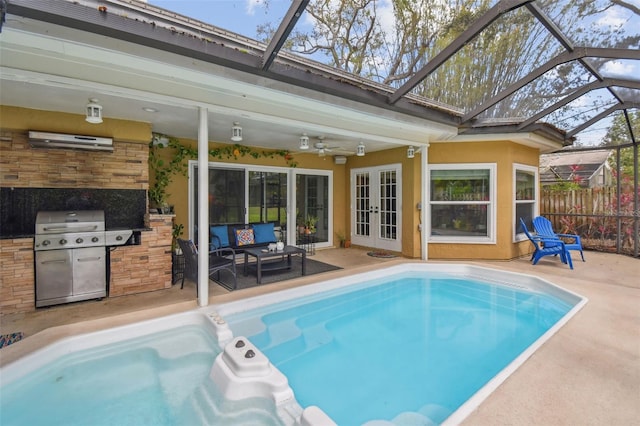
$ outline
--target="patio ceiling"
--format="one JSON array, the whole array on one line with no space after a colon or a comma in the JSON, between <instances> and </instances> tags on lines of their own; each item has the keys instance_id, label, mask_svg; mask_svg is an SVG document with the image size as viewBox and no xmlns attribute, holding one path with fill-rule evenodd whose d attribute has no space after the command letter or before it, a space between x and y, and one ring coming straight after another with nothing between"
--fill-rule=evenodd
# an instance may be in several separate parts
<instances>
[{"instance_id":1,"label":"patio ceiling","mask_svg":"<svg viewBox=\"0 0 640 426\"><path fill-rule=\"evenodd\" d=\"M268 45L144 3L125 1L8 0L0 42L2 46L0 84L1 104L82 114L89 97L99 98L106 117L150 122L154 131L180 137L196 138L198 106L209 108L210 140L229 141L231 123L238 121L244 130L244 144L297 151L300 134L307 133L313 142L315 137L325 137L328 144L339 148L335 153L351 155L360 141L364 141L369 152L388 148L395 145L423 144L436 140L462 140L473 134L517 134L526 141L533 133L570 144L573 136L615 112L637 109L640 102L640 81L637 76L612 76L603 71L610 60L638 62L640 50L597 46L579 48L547 14L550 2L501 0L475 21L450 44L398 88L373 82L284 51L282 46L304 11L309 0L294 0ZM452 106L417 96L411 89L430 76L477 35L505 14L524 6L564 50L533 68L514 83L500 90L479 105ZM550 99L546 108L529 117L510 116L496 119L493 109L528 84L544 76L560 64L582 67L590 77L588 81ZM560 109L598 90L605 90L607 98L580 122L561 116ZM105 12L97 9L103 3L109 7Z\"/></svg>"}]
</instances>

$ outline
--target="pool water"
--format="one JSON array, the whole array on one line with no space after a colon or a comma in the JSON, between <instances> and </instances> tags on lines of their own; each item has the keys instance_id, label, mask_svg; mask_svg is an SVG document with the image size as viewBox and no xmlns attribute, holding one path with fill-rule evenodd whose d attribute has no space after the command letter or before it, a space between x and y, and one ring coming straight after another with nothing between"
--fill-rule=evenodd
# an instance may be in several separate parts
<instances>
[{"instance_id":1,"label":"pool water","mask_svg":"<svg viewBox=\"0 0 640 426\"><path fill-rule=\"evenodd\" d=\"M211 334L201 326L188 325L134 339L80 351L64 356L1 388L0 422L3 426L14 425L157 425L225 423L225 418L230 412L235 424L251 424L258 419L261 424L279 424L272 415L264 415L269 409L266 401L245 401L238 403L223 401L209 377L210 370L216 356L221 350ZM262 411L255 409L262 404L266 407Z\"/></svg>"},{"instance_id":2,"label":"pool water","mask_svg":"<svg viewBox=\"0 0 640 426\"><path fill-rule=\"evenodd\" d=\"M224 314L235 336L246 335L287 377L300 406L317 405L339 425L357 425L376 420L408 420L441 423L572 309L573 305L557 298L524 288L443 275L426 279L415 273L407 273L404 277L375 285L359 286L356 291L339 292L327 298L308 297L296 302L284 302L243 312Z\"/></svg>"}]
</instances>

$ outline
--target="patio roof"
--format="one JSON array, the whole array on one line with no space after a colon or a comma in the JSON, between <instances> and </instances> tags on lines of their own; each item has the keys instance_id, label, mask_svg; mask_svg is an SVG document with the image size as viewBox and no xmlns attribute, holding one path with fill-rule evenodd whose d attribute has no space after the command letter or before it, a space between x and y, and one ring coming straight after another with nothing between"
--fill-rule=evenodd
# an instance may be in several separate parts
<instances>
[{"instance_id":1,"label":"patio roof","mask_svg":"<svg viewBox=\"0 0 640 426\"><path fill-rule=\"evenodd\" d=\"M207 70L198 64L198 71L210 72L212 79L221 75L246 84L228 89L228 96L245 97L249 86L253 92L258 87L293 93L282 103L290 103L302 97L327 103L327 116L331 105L363 111L369 118L352 119L363 129L378 119L378 111L385 110L389 121L400 120L375 141L376 129L359 135L357 127L323 126L318 122L305 123L291 114L292 121L270 119L257 113L257 120L272 127L269 137L282 140L282 136L290 136L295 149L295 136L304 132L325 136L339 144L354 145L362 138L374 139L368 151L382 149L394 144L418 144L436 140L454 139L460 135L513 134L525 139L535 135L567 144L572 142L575 135L615 112L637 109L640 98L640 79L608 75L605 71L610 60L638 62L640 50L621 46L578 46L549 15L563 2L548 2L505 0L499 1L473 21L459 36L416 71L399 87L373 81L283 50L283 46L308 4L308 0L294 0L268 45L173 12L135 0L90 1L78 2L63 0L8 0L1 11L8 19L4 24L3 33L15 30L46 38L56 37L66 43L74 39L107 50L118 43L107 43L100 35L128 43L129 62L137 45L218 66ZM544 37L555 40L556 48L548 55L541 55L542 63L531 63L520 72L521 77L504 87L487 87L485 99L481 103L452 106L438 100L428 99L413 89L420 83L426 81L450 59L471 44L476 36L507 14L523 8L548 32ZM570 66L573 73L580 67L589 77L576 81L576 87L558 89L558 93L545 95L548 99L544 108L529 116L520 117L520 110L511 111L510 116L502 116L496 111L510 111L506 106L520 90L541 79L546 79L562 65ZM11 65L13 56L4 53L2 76L3 104L29 107L27 98L38 95L39 109L46 109L41 83L34 85L36 92L27 93L26 83L18 90L12 83L47 79L51 76L34 66L26 74ZM598 90L608 93L607 100L590 105L579 120L565 115L577 105ZM238 103L227 109L214 111L225 115L224 120L211 124L210 129L228 128L231 122L243 119L243 107ZM193 137L197 126L192 124L192 135L176 134L162 129L167 117L159 119L147 115L155 129L181 137ZM101 88L85 75L87 92L93 89L100 97L111 96L112 87ZM63 93L69 81L56 83L58 103L65 99L78 99ZM146 59L157 61L163 56L145 52L136 66L153 66ZM625 43L632 45L640 40L637 29L630 28ZM13 47L15 38L2 34L0 41L10 39L2 45ZM207 100L197 99L189 105L180 105L189 109L200 104L207 105ZM123 94L130 103L136 100L135 90ZM98 57L90 59L104 71L108 61L98 64ZM186 64L172 63L174 73ZM180 129L172 119L170 128ZM345 153L354 151L353 147L346 147ZM70 104L56 110L72 108ZM247 108L249 118L256 119ZM143 87L127 83L127 87ZM111 61L113 69L119 64ZM272 129L278 122L280 129ZM418 128L425 128L420 136Z\"/></svg>"}]
</instances>

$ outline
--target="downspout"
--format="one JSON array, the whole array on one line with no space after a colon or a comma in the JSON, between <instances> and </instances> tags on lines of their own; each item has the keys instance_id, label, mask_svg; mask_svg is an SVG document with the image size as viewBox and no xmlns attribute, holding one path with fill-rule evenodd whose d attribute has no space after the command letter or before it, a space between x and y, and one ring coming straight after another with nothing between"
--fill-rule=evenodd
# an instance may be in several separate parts
<instances>
[{"instance_id":1,"label":"downspout","mask_svg":"<svg viewBox=\"0 0 640 426\"><path fill-rule=\"evenodd\" d=\"M198 239L199 243L198 258L198 305L202 307L208 305L209 273L209 246L208 187L209 174L208 159L208 112L207 108L199 107L198 112L199 117L198 138L198 192L197 196L198 200Z\"/></svg>"}]
</instances>

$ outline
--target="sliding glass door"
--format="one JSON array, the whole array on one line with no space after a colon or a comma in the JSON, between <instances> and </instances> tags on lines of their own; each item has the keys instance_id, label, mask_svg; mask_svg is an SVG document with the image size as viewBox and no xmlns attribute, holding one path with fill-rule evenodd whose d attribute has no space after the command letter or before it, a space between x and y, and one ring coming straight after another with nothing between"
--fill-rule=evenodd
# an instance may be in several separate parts
<instances>
[{"instance_id":1,"label":"sliding glass door","mask_svg":"<svg viewBox=\"0 0 640 426\"><path fill-rule=\"evenodd\" d=\"M330 216L329 175L324 176L313 174L296 174L296 223L299 234L307 232L314 238L316 244L327 243L331 243ZM306 230L311 223L312 229ZM300 234L296 237L300 240Z\"/></svg>"},{"instance_id":2,"label":"sliding glass door","mask_svg":"<svg viewBox=\"0 0 640 426\"><path fill-rule=\"evenodd\" d=\"M279 236L285 243L296 244L299 240L299 227L310 222L314 223L313 239L319 247L332 245L331 190L332 178L331 171L301 170L297 169L247 166L236 166L220 163L210 163L208 193L210 225L221 224L256 223L274 222L281 232ZM188 235L197 240L197 214L198 208L197 195L197 162L191 162L189 175L190 185L190 221L192 225Z\"/></svg>"},{"instance_id":3,"label":"sliding glass door","mask_svg":"<svg viewBox=\"0 0 640 426\"><path fill-rule=\"evenodd\" d=\"M287 244L286 232L287 226L288 174L277 172L255 171L248 170L248 223L260 223L273 222L280 235L277 237Z\"/></svg>"}]
</instances>

